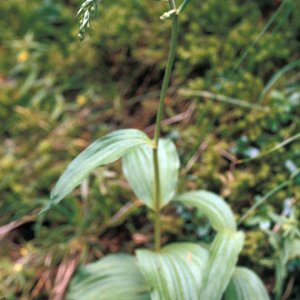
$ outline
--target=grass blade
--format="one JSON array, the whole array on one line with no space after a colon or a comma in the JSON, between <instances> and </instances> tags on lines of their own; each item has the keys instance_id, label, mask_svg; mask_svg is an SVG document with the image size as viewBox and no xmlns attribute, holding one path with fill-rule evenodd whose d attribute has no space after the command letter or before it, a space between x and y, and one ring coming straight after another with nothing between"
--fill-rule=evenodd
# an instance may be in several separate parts
<instances>
[{"instance_id":1,"label":"grass blade","mask_svg":"<svg viewBox=\"0 0 300 300\"><path fill-rule=\"evenodd\" d=\"M274 86L285 74L294 69L300 67L300 60L293 61L295 62L290 63L281 69L277 72L275 74L270 80L265 87L261 93L259 99L262 100L270 91Z\"/></svg>"},{"instance_id":2,"label":"grass blade","mask_svg":"<svg viewBox=\"0 0 300 300\"><path fill-rule=\"evenodd\" d=\"M247 219L258 207L264 203L272 196L281 190L289 186L290 186L300 173L300 169L297 169L290 177L290 178L277 186L267 193L262 197L245 212L241 217L238 222L238 226L239 225Z\"/></svg>"},{"instance_id":3,"label":"grass blade","mask_svg":"<svg viewBox=\"0 0 300 300\"><path fill-rule=\"evenodd\" d=\"M300 132L296 134L280 143L268 150L252 158L251 158L240 160L237 162L240 164L252 161L253 160L259 159L268 155L278 150L292 142L300 138Z\"/></svg>"},{"instance_id":4,"label":"grass blade","mask_svg":"<svg viewBox=\"0 0 300 300\"><path fill-rule=\"evenodd\" d=\"M180 89L179 92L182 95L186 97L200 97L209 99L215 101L226 103L231 105L236 106L242 107L248 109L254 109L258 111L268 112L271 110L270 107L260 105L243 100L234 98L219 94L211 93L213 92L198 90L200 91L188 89Z\"/></svg>"}]
</instances>

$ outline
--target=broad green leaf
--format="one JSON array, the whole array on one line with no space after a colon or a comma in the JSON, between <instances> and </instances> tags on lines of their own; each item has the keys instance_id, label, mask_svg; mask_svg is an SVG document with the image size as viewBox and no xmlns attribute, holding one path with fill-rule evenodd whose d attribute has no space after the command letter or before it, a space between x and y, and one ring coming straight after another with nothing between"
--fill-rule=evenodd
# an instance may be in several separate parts
<instances>
[{"instance_id":1,"label":"broad green leaf","mask_svg":"<svg viewBox=\"0 0 300 300\"><path fill-rule=\"evenodd\" d=\"M268 300L270 299L267 292L265 287L260 278L251 270L246 268L238 267L235 272L229 284L225 293L225 300L252 300L256 299L261 300Z\"/></svg>"},{"instance_id":2,"label":"broad green leaf","mask_svg":"<svg viewBox=\"0 0 300 300\"><path fill-rule=\"evenodd\" d=\"M108 256L96 262L80 267L76 273L70 284L66 300L76 300L80 299L85 300L95 300L99 299L104 300L146 300L150 299L150 290L139 269L135 258L130 255L122 254Z\"/></svg>"},{"instance_id":3,"label":"broad green leaf","mask_svg":"<svg viewBox=\"0 0 300 300\"><path fill-rule=\"evenodd\" d=\"M199 300L199 289L201 285L205 267L208 259L208 251L199 245L190 243L175 243L165 247L159 252L155 252L147 250L138 250L136 253L141 270L152 289L151 298L153 300Z\"/></svg>"},{"instance_id":4,"label":"broad green leaf","mask_svg":"<svg viewBox=\"0 0 300 300\"><path fill-rule=\"evenodd\" d=\"M216 231L220 231L226 228L234 230L236 229L236 224L234 216L232 211L228 204L220 197L217 195L207 191L201 190L197 191L189 192L176 196L173 201L176 201L188 206L192 206L195 207L205 215L209 220L212 226Z\"/></svg>"},{"instance_id":5,"label":"broad green leaf","mask_svg":"<svg viewBox=\"0 0 300 300\"><path fill-rule=\"evenodd\" d=\"M218 233L210 248L209 259L204 272L205 276L203 282L200 292L200 296L199 299L220 300L234 272L238 257L243 245L244 240L244 236L242 232L237 232L229 230L225 230Z\"/></svg>"},{"instance_id":6,"label":"broad green leaf","mask_svg":"<svg viewBox=\"0 0 300 300\"><path fill-rule=\"evenodd\" d=\"M147 206L153 209L155 208L154 197L154 177L153 154L153 149L148 145L144 145L127 153L122 159L123 171L130 185L138 198L145 202ZM178 179L179 160L176 147L171 140L161 139L159 141L158 153L160 177L160 187L161 203L160 208L166 205L172 198L175 195Z\"/></svg>"},{"instance_id":7,"label":"broad green leaf","mask_svg":"<svg viewBox=\"0 0 300 300\"><path fill-rule=\"evenodd\" d=\"M80 184L93 170L100 166L114 162L133 149L144 144L151 144L151 140L141 131L134 129L124 129L122 130L118 130L98 139L76 157L70 164L62 175L51 193L51 199L53 204L57 203L70 193L72 192L74 188Z\"/></svg>"}]
</instances>

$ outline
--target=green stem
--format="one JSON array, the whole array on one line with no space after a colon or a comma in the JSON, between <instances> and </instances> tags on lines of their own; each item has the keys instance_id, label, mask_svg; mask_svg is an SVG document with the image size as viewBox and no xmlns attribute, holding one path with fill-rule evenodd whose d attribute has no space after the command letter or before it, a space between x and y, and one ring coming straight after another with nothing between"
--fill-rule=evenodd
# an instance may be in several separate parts
<instances>
[{"instance_id":1,"label":"green stem","mask_svg":"<svg viewBox=\"0 0 300 300\"><path fill-rule=\"evenodd\" d=\"M163 115L164 106L165 100L171 77L171 74L174 63L176 51L178 35L178 17L175 13L172 17L172 30L170 47L168 59L163 81L160 97L159 105L156 120L154 140L153 158L154 170L154 187L155 191L154 194L155 198L154 233L155 250L159 251L161 247L161 233L160 210L161 203L160 180L159 168L158 153L158 143L160 135L161 127L161 123ZM176 9L175 2L174 0L169 0L169 4L171 9Z\"/></svg>"},{"instance_id":2,"label":"green stem","mask_svg":"<svg viewBox=\"0 0 300 300\"><path fill-rule=\"evenodd\" d=\"M160 203L161 199L160 194L160 177L159 170L158 153L157 148L154 148L153 151L154 174L154 181L155 179L154 186L155 190L154 194L155 200L154 223L154 233L155 251L159 251L161 247L161 231L160 210Z\"/></svg>"},{"instance_id":3,"label":"green stem","mask_svg":"<svg viewBox=\"0 0 300 300\"><path fill-rule=\"evenodd\" d=\"M178 17L175 13L172 17L172 32L170 48L167 65L166 68L163 81L160 97L159 105L156 120L155 134L154 141L155 144L157 147L161 129L161 121L163 116L163 112L165 100L170 81L172 69L173 68L176 51L177 46L178 32Z\"/></svg>"}]
</instances>

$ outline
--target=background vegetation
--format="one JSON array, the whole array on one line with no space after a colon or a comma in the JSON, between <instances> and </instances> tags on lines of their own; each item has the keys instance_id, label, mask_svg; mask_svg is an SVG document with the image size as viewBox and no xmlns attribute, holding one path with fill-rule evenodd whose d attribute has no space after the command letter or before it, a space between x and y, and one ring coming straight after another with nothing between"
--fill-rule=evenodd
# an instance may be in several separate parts
<instances>
[{"instance_id":1,"label":"background vegetation","mask_svg":"<svg viewBox=\"0 0 300 300\"><path fill-rule=\"evenodd\" d=\"M76 266L81 262L93 261L107 253L124 251L131 252L136 248L153 244L148 235L153 230L147 222L147 215L129 190L126 182L119 174L120 164L100 169L61 205L53 209L42 219L37 214L49 198L49 192L70 160L96 138L117 128L136 127L152 135L158 95L168 49L169 22L158 20L167 7L162 1L131 0L105 1L106 10L101 6L89 38L82 42L77 38L78 28L75 16L81 0L11 0L0 2L0 116L1 120L0 171L0 226L0 299L60 299ZM300 189L300 144L298 139L300 130L300 34L300 4L298 0L206 0L192 2L180 20L180 42L172 84L167 104L164 134L176 141L181 157L181 190L204 188L222 195L232 205L238 219L255 203L263 203L240 224L246 233L246 241L241 260L261 275L271 294L275 283L275 268L287 276L283 289L285 299L300 299L299 283L300 263L296 256L285 257L287 244L299 235L299 220L298 216ZM163 219L163 241L188 240L211 240L213 232L201 215L181 207L167 207ZM259 159L246 161L285 141L286 145ZM180 223L174 216L182 214Z\"/></svg>"}]
</instances>

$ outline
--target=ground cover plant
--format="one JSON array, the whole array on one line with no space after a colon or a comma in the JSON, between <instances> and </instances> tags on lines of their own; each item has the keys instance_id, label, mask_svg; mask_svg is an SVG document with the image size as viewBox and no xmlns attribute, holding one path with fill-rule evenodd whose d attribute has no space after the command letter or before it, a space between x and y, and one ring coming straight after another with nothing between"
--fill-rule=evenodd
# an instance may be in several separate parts
<instances>
[{"instance_id":1,"label":"ground cover plant","mask_svg":"<svg viewBox=\"0 0 300 300\"><path fill-rule=\"evenodd\" d=\"M119 163L103 167L97 171L64 201L49 211L43 223L37 223L37 214L48 198L49 190L70 160L94 140L115 129L133 127L152 133L159 87L168 50L169 21L159 22L157 17L163 13L163 3L152 1L111 1L99 7L99 15L83 44L75 37L78 33L74 17L81 1L13 1L1 2L0 36L1 134L0 157L1 202L0 207L1 225L11 224L1 242L0 294L10 299L40 299L61 294L70 272L80 262L92 262L111 252L133 252L138 247L152 247L152 226L148 219L146 210L129 191L127 184L121 175ZM245 234L245 241L239 264L249 266L262 276L270 295L275 287L274 269L280 270L278 278L284 277L282 292L284 299L298 299L299 258L284 256L286 247L295 235L290 229L298 226L293 220L297 217L287 215L286 203L292 203L292 211L299 209L299 177L295 176L299 163L299 144L297 137L299 130L299 86L297 61L299 57L299 10L297 1L229 1L208 1L188 7L180 17L180 35L173 80L166 102L163 134L177 145L182 166L179 170L178 193L203 188L221 195L231 206ZM174 203L164 208L161 217L163 243L183 241L211 243L215 232L199 211ZM285 141L285 145L261 158L246 162L250 158L261 152L266 152ZM250 214L243 218L252 204L256 204ZM282 261L281 267L275 261Z\"/></svg>"}]
</instances>

